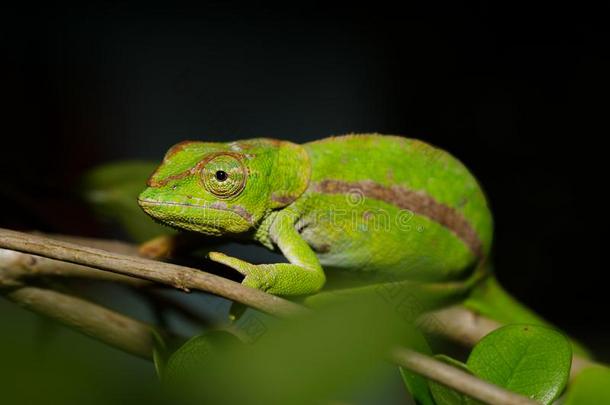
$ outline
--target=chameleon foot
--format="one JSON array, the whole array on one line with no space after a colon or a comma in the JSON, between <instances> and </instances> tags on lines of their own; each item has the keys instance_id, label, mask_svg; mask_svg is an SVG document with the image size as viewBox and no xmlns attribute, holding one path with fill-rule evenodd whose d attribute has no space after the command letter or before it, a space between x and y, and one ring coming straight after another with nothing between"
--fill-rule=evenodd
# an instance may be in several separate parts
<instances>
[{"instance_id":1,"label":"chameleon foot","mask_svg":"<svg viewBox=\"0 0 610 405\"><path fill-rule=\"evenodd\" d=\"M270 267L270 265L255 265L247 262L224 254L219 252L210 252L208 256L210 260L227 266L237 271L246 277L241 283L246 286L264 291L270 290L275 284L275 272Z\"/></svg>"}]
</instances>

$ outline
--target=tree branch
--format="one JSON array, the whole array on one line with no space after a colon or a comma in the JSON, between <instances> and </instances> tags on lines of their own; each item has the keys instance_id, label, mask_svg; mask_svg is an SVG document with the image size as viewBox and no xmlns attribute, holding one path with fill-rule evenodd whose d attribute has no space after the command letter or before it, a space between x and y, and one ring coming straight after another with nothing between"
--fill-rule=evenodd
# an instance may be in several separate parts
<instances>
[{"instance_id":1,"label":"tree branch","mask_svg":"<svg viewBox=\"0 0 610 405\"><path fill-rule=\"evenodd\" d=\"M501 323L484 317L469 309L461 305L456 305L431 312L420 318L419 325L428 333L435 334L462 345L469 348L473 346L489 333L503 326ZM595 364L594 362L585 358L574 355L570 372L570 378L571 380L582 370Z\"/></svg>"},{"instance_id":2,"label":"tree branch","mask_svg":"<svg viewBox=\"0 0 610 405\"><path fill-rule=\"evenodd\" d=\"M4 294L8 299L29 310L49 317L63 324L109 345L142 358L151 359L153 347L153 327L85 300L52 290L37 287L21 286L21 277L36 275L55 275L93 278L94 274L104 280L112 280L132 284L135 279L68 263L58 262L54 260L6 250L0 250L0 268L4 269L0 274L0 287L4 287ZM476 378L453 367L444 364L434 359L403 348L395 348L391 357L394 362L426 377L478 399L491 403L515 405L532 404L528 399ZM108 278L107 274L114 277Z\"/></svg>"},{"instance_id":3,"label":"tree branch","mask_svg":"<svg viewBox=\"0 0 610 405\"><path fill-rule=\"evenodd\" d=\"M307 311L305 307L202 271L182 266L154 261L134 256L135 250L126 245L97 241L95 245L124 252L129 254L114 253L81 245L89 240L76 239L77 244L36 235L26 234L0 228L0 246L14 251L0 249L0 287L4 287L4 294L13 301L31 310L51 317L88 335L137 356L149 358L152 350L152 327L84 300L51 290L24 286L22 280L35 276L53 276L86 278L120 282L135 286L149 286L159 283L187 291L194 289L212 293L280 317ZM478 399L492 403L521 404L532 403L530 400L480 380L432 358L404 349L396 349L392 353L393 360L417 373ZM487 334L502 325L494 321L484 318L461 306L456 306L429 313L421 318L420 324L425 331L441 335L455 342L471 347ZM575 357L573 375L592 362Z\"/></svg>"},{"instance_id":4,"label":"tree branch","mask_svg":"<svg viewBox=\"0 0 610 405\"><path fill-rule=\"evenodd\" d=\"M151 359L153 344L153 326L133 319L88 301L49 289L34 287L24 286L9 290L4 295L10 300L24 308L51 318L82 333L109 345L139 357Z\"/></svg>"},{"instance_id":5,"label":"tree branch","mask_svg":"<svg viewBox=\"0 0 610 405\"><path fill-rule=\"evenodd\" d=\"M405 348L395 348L391 354L391 358L395 363L411 370L429 379L433 380L464 394L490 404L517 405L534 405L539 403L524 396L509 391L503 388L487 382L465 372L455 367L443 363L433 358Z\"/></svg>"},{"instance_id":6,"label":"tree branch","mask_svg":"<svg viewBox=\"0 0 610 405\"><path fill-rule=\"evenodd\" d=\"M31 278L50 277L88 279L100 281L117 282L135 287L141 287L152 286L155 284L142 279L114 273L63 261L51 259L45 257L22 253L12 250L0 249L0 263L2 270L0 273L0 284L15 283Z\"/></svg>"},{"instance_id":7,"label":"tree branch","mask_svg":"<svg viewBox=\"0 0 610 405\"><path fill-rule=\"evenodd\" d=\"M150 360L152 356L153 344L153 327L147 324L122 315L85 300L52 290L35 287L19 287L5 294L8 299L29 310L44 315L106 344L142 358ZM526 398L484 381L429 357L403 348L396 348L391 355L392 360L397 364L472 397L492 404L529 405L537 403Z\"/></svg>"},{"instance_id":8,"label":"tree branch","mask_svg":"<svg viewBox=\"0 0 610 405\"><path fill-rule=\"evenodd\" d=\"M242 285L221 277L183 266L160 262L133 256L115 253L40 236L13 231L0 228L0 247L82 265L172 286L187 291L194 289L211 293L246 305L274 315L286 316L302 312L304 307L281 298Z\"/></svg>"}]
</instances>

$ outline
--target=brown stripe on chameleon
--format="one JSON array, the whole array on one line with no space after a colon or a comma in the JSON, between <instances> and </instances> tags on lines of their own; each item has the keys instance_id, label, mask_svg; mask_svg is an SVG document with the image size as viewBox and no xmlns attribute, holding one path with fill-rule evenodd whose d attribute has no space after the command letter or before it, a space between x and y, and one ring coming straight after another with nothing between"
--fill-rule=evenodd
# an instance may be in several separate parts
<instances>
[{"instance_id":1,"label":"brown stripe on chameleon","mask_svg":"<svg viewBox=\"0 0 610 405\"><path fill-rule=\"evenodd\" d=\"M232 211L240 216L246 220L247 222L252 223L252 214L247 211L243 206L239 205L228 206L227 202L222 201L218 201L209 205L209 208L220 210Z\"/></svg>"},{"instance_id":2,"label":"brown stripe on chameleon","mask_svg":"<svg viewBox=\"0 0 610 405\"><path fill-rule=\"evenodd\" d=\"M154 177L156 176L158 168L157 168L148 179L147 184L150 187L160 187L164 186L171 181L178 180L188 176L192 174L193 169L189 169L175 175L169 176L163 179L159 180L155 180Z\"/></svg>"},{"instance_id":3,"label":"brown stripe on chameleon","mask_svg":"<svg viewBox=\"0 0 610 405\"><path fill-rule=\"evenodd\" d=\"M396 186L387 187L369 180L354 182L347 182L339 180L324 180L313 184L309 187L312 191L327 194L348 194L358 190L363 196L381 201L426 217L449 229L461 239L478 258L483 256L482 244L475 231L467 220L456 210L444 204L440 203L430 196L423 193Z\"/></svg>"},{"instance_id":4,"label":"brown stripe on chameleon","mask_svg":"<svg viewBox=\"0 0 610 405\"><path fill-rule=\"evenodd\" d=\"M297 198L293 195L285 195L287 194L280 195L276 193L272 193L271 198L271 200L275 202L283 205L287 205L291 203Z\"/></svg>"}]
</instances>

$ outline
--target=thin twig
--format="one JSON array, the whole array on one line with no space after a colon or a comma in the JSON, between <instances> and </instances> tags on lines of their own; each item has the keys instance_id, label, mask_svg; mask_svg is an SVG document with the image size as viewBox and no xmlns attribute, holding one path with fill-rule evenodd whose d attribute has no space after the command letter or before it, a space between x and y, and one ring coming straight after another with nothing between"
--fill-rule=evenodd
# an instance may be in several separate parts
<instances>
[{"instance_id":1,"label":"thin twig","mask_svg":"<svg viewBox=\"0 0 610 405\"><path fill-rule=\"evenodd\" d=\"M55 259L88 266L124 275L169 285L187 291L194 289L211 293L235 301L271 314L286 316L303 312L303 307L291 302L242 285L224 278L187 267L126 255L115 253L40 236L13 231L0 228L0 247L20 251Z\"/></svg>"},{"instance_id":2,"label":"thin twig","mask_svg":"<svg viewBox=\"0 0 610 405\"><path fill-rule=\"evenodd\" d=\"M509 391L505 389L482 380L459 369L443 363L428 356L403 348L396 348L391 352L391 357L394 362L411 370L425 377L438 382L474 398L490 404L513 405L534 405L539 403L524 396Z\"/></svg>"},{"instance_id":3,"label":"thin twig","mask_svg":"<svg viewBox=\"0 0 610 405\"><path fill-rule=\"evenodd\" d=\"M144 279L127 276L72 263L5 249L0 249L0 261L2 268L0 275L0 283L3 279L5 284L10 280L15 282L30 278L51 277L62 278L89 279L99 281L117 282L135 287L144 287L156 285Z\"/></svg>"},{"instance_id":4,"label":"thin twig","mask_svg":"<svg viewBox=\"0 0 610 405\"><path fill-rule=\"evenodd\" d=\"M74 279L120 283L132 287L133 291L143 296L149 301L157 303L165 309L173 310L188 320L203 325L213 324L212 320L171 297L163 294L159 289L168 288L164 285L133 277L127 276L76 264L15 251L0 248L0 287L20 286L26 284L31 280L52 279ZM113 246L112 242L106 246ZM105 245L101 243L97 245Z\"/></svg>"},{"instance_id":5,"label":"thin twig","mask_svg":"<svg viewBox=\"0 0 610 405\"><path fill-rule=\"evenodd\" d=\"M12 289L5 293L6 297L20 306L32 311L49 317L82 333L109 345L142 358L151 359L153 344L152 326L128 317L83 299L48 289L25 286Z\"/></svg>"},{"instance_id":6,"label":"thin twig","mask_svg":"<svg viewBox=\"0 0 610 405\"><path fill-rule=\"evenodd\" d=\"M123 350L142 356L150 352L150 326L131 319L80 299L52 291L20 286L20 277L27 275L56 275L105 279L136 284L146 280L186 290L195 289L212 293L277 316L285 316L303 312L306 308L286 300L243 286L238 283L194 269L106 251L35 235L0 229L0 247L42 256L25 255L16 261L9 251L0 251L0 285L18 287L9 293L9 298L37 312L45 314ZM454 341L472 346L485 335L502 325L482 317L463 307L453 307L429 314L435 322L421 322L428 332L440 334ZM477 398L477 393L461 389L465 384L475 391L477 386L471 386L458 380L447 381L443 374L450 366L427 357L408 351L408 355L401 349L392 354L398 363L416 372ZM68 311L84 306L94 311L93 321L88 322L81 316L69 315ZM94 320L109 316L113 320L108 329L104 329L103 323ZM531 403L527 402L512 402L508 397L496 403ZM125 341L114 334L129 334ZM500 395L497 390L480 395ZM53 304L56 299L67 305ZM575 364L585 364L576 358ZM62 266L58 266L56 260L62 261ZM488 399L479 398L491 402L496 401ZM517 396L513 400L523 400ZM5 265L13 262L13 266Z\"/></svg>"},{"instance_id":7,"label":"thin twig","mask_svg":"<svg viewBox=\"0 0 610 405\"><path fill-rule=\"evenodd\" d=\"M460 305L456 305L437 310L423 315L418 322L426 332L429 333L442 336L452 341L457 342L466 347L472 347L485 336L489 333L501 327L501 323L484 317Z\"/></svg>"},{"instance_id":8,"label":"thin twig","mask_svg":"<svg viewBox=\"0 0 610 405\"><path fill-rule=\"evenodd\" d=\"M427 333L435 334L462 345L469 348L473 346L489 333L503 326L501 323L482 316L475 312L461 305L455 305L428 313L421 318L420 324ZM580 356L574 355L570 372L570 378L571 380L582 370L595 364L594 362Z\"/></svg>"}]
</instances>

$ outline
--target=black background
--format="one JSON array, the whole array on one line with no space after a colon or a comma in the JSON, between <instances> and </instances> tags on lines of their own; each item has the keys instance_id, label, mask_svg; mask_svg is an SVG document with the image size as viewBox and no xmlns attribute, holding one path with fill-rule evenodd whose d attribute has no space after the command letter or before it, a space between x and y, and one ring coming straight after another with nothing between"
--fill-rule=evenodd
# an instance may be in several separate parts
<instances>
[{"instance_id":1,"label":"black background","mask_svg":"<svg viewBox=\"0 0 610 405\"><path fill-rule=\"evenodd\" d=\"M267 136L300 142L348 132L382 132L419 138L449 150L475 172L488 194L496 220L494 260L499 279L513 293L550 320L597 349L607 361L610 353L603 351L610 332L607 316L607 265L603 260L607 212L606 181L609 92L610 53L607 32L608 10L584 5L483 4L433 3L390 5L372 1L365 5L304 2L278 8L259 3L216 2L191 5L109 2L85 6L25 7L3 11L1 21L2 103L0 193L0 226L86 235L108 236L72 195L74 181L89 167L115 159L139 158L160 159L169 146L183 139L223 140Z\"/></svg>"}]
</instances>

